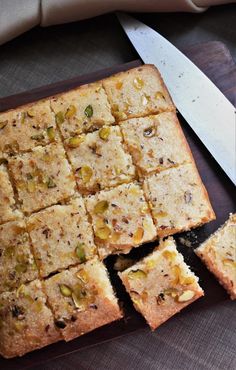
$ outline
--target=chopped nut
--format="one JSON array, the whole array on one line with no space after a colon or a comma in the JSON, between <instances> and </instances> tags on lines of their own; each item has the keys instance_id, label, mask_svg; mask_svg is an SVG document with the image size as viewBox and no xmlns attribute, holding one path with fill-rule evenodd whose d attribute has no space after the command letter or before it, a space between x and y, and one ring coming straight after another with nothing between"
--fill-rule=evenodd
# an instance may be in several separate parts
<instances>
[{"instance_id":1,"label":"chopped nut","mask_svg":"<svg viewBox=\"0 0 236 370\"><path fill-rule=\"evenodd\" d=\"M55 115L56 123L58 124L62 124L64 121L65 120L64 115L62 111L60 111Z\"/></svg>"},{"instance_id":2,"label":"chopped nut","mask_svg":"<svg viewBox=\"0 0 236 370\"><path fill-rule=\"evenodd\" d=\"M0 130L7 126L8 122L7 120L0 122Z\"/></svg>"},{"instance_id":3,"label":"chopped nut","mask_svg":"<svg viewBox=\"0 0 236 370\"><path fill-rule=\"evenodd\" d=\"M24 273L26 272L28 267L26 263L20 263L16 265L15 268L16 272L20 274L20 273Z\"/></svg>"},{"instance_id":4,"label":"chopped nut","mask_svg":"<svg viewBox=\"0 0 236 370\"><path fill-rule=\"evenodd\" d=\"M108 127L104 127L100 129L99 132L99 137L103 140L107 141L110 134L110 128Z\"/></svg>"},{"instance_id":5,"label":"chopped nut","mask_svg":"<svg viewBox=\"0 0 236 370\"><path fill-rule=\"evenodd\" d=\"M226 266L234 267L235 269L236 265L236 261L234 261L230 259L223 259L223 264Z\"/></svg>"},{"instance_id":6,"label":"chopped nut","mask_svg":"<svg viewBox=\"0 0 236 370\"><path fill-rule=\"evenodd\" d=\"M31 138L33 140L39 141L44 140L44 136L41 132L41 134L32 135Z\"/></svg>"},{"instance_id":7,"label":"chopped nut","mask_svg":"<svg viewBox=\"0 0 236 370\"><path fill-rule=\"evenodd\" d=\"M94 212L95 214L99 214L103 213L107 210L109 206L109 202L105 200L101 200L103 201L100 201L96 204L94 208Z\"/></svg>"},{"instance_id":8,"label":"chopped nut","mask_svg":"<svg viewBox=\"0 0 236 370\"><path fill-rule=\"evenodd\" d=\"M190 300L194 297L195 293L196 292L189 290L184 291L177 299L177 302L181 302L179 303L185 302Z\"/></svg>"},{"instance_id":9,"label":"chopped nut","mask_svg":"<svg viewBox=\"0 0 236 370\"><path fill-rule=\"evenodd\" d=\"M83 284L87 283L89 280L89 278L87 272L83 269L81 269L76 275L78 279L80 279Z\"/></svg>"},{"instance_id":10,"label":"chopped nut","mask_svg":"<svg viewBox=\"0 0 236 370\"><path fill-rule=\"evenodd\" d=\"M105 225L104 226L97 228L97 230L95 232L95 236L102 240L107 240L109 237L111 233L111 230L109 226Z\"/></svg>"},{"instance_id":11,"label":"chopped nut","mask_svg":"<svg viewBox=\"0 0 236 370\"><path fill-rule=\"evenodd\" d=\"M88 183L90 180L93 174L93 173L92 169L88 166L84 166L82 167L78 170L78 174L81 178L83 183Z\"/></svg>"},{"instance_id":12,"label":"chopped nut","mask_svg":"<svg viewBox=\"0 0 236 370\"><path fill-rule=\"evenodd\" d=\"M72 295L72 291L68 286L64 284L60 284L59 287L61 294L65 297L70 297Z\"/></svg>"},{"instance_id":13,"label":"chopped nut","mask_svg":"<svg viewBox=\"0 0 236 370\"><path fill-rule=\"evenodd\" d=\"M35 115L34 110L32 109L28 109L27 114L30 118L34 117Z\"/></svg>"},{"instance_id":14,"label":"chopped nut","mask_svg":"<svg viewBox=\"0 0 236 370\"><path fill-rule=\"evenodd\" d=\"M134 243L137 244L141 242L144 234L144 229L142 227L138 227L134 234L133 239Z\"/></svg>"},{"instance_id":15,"label":"chopped nut","mask_svg":"<svg viewBox=\"0 0 236 370\"><path fill-rule=\"evenodd\" d=\"M134 77L133 83L134 87L138 90L141 90L144 85L144 81L139 77L135 78Z\"/></svg>"},{"instance_id":16,"label":"chopped nut","mask_svg":"<svg viewBox=\"0 0 236 370\"><path fill-rule=\"evenodd\" d=\"M79 259L81 263L85 262L86 261L85 248L85 244L83 243L79 243L76 248L75 251L76 255Z\"/></svg>"},{"instance_id":17,"label":"chopped nut","mask_svg":"<svg viewBox=\"0 0 236 370\"><path fill-rule=\"evenodd\" d=\"M155 95L155 98L158 99L164 99L165 101L165 97L162 92L158 91Z\"/></svg>"},{"instance_id":18,"label":"chopped nut","mask_svg":"<svg viewBox=\"0 0 236 370\"><path fill-rule=\"evenodd\" d=\"M82 299L79 297L74 293L72 293L72 297L74 304L77 309L81 311L86 309L86 305L85 304L84 299Z\"/></svg>"},{"instance_id":19,"label":"chopped nut","mask_svg":"<svg viewBox=\"0 0 236 370\"><path fill-rule=\"evenodd\" d=\"M47 181L47 187L50 188L55 188L56 187L56 183L54 181L50 176Z\"/></svg>"},{"instance_id":20,"label":"chopped nut","mask_svg":"<svg viewBox=\"0 0 236 370\"><path fill-rule=\"evenodd\" d=\"M51 126L47 128L47 134L50 140L50 141L54 141L55 139L55 131L53 127L54 126Z\"/></svg>"},{"instance_id":21,"label":"chopped nut","mask_svg":"<svg viewBox=\"0 0 236 370\"><path fill-rule=\"evenodd\" d=\"M178 290L174 288L169 288L164 290L164 294L165 294L172 297L173 298L175 298L178 294Z\"/></svg>"},{"instance_id":22,"label":"chopped nut","mask_svg":"<svg viewBox=\"0 0 236 370\"><path fill-rule=\"evenodd\" d=\"M84 113L88 118L91 118L93 114L93 107L90 105L89 105L85 108Z\"/></svg>"},{"instance_id":23,"label":"chopped nut","mask_svg":"<svg viewBox=\"0 0 236 370\"><path fill-rule=\"evenodd\" d=\"M146 278L147 274L142 270L138 269L139 270L132 270L128 273L128 277L131 279L142 279Z\"/></svg>"},{"instance_id":24,"label":"chopped nut","mask_svg":"<svg viewBox=\"0 0 236 370\"><path fill-rule=\"evenodd\" d=\"M70 105L66 112L65 117L68 119L72 117L76 114L76 107L74 105Z\"/></svg>"},{"instance_id":25,"label":"chopped nut","mask_svg":"<svg viewBox=\"0 0 236 370\"><path fill-rule=\"evenodd\" d=\"M154 126L150 126L152 127L149 127L145 129L144 128L143 135L145 137L150 138L155 136L156 132L156 130Z\"/></svg>"},{"instance_id":26,"label":"chopped nut","mask_svg":"<svg viewBox=\"0 0 236 370\"><path fill-rule=\"evenodd\" d=\"M163 253L164 258L165 258L170 261L173 262L175 259L177 255L178 254L174 251L165 250Z\"/></svg>"},{"instance_id":27,"label":"chopped nut","mask_svg":"<svg viewBox=\"0 0 236 370\"><path fill-rule=\"evenodd\" d=\"M68 141L68 147L72 148L76 148L79 147L80 144L84 141L84 137L82 136L75 136L71 138Z\"/></svg>"},{"instance_id":28,"label":"chopped nut","mask_svg":"<svg viewBox=\"0 0 236 370\"><path fill-rule=\"evenodd\" d=\"M123 82L119 81L116 83L116 89L120 90L122 88L123 84Z\"/></svg>"}]
</instances>

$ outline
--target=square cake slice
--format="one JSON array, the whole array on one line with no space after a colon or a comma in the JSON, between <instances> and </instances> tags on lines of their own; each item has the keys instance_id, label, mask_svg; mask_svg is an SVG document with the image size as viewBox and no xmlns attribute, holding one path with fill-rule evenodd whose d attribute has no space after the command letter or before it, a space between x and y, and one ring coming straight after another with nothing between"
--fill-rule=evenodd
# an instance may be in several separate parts
<instances>
[{"instance_id":1,"label":"square cake slice","mask_svg":"<svg viewBox=\"0 0 236 370\"><path fill-rule=\"evenodd\" d=\"M192 157L191 152L175 113L173 112L166 112L161 114L140 118L135 118L122 122L121 129L124 136L124 140L136 166L138 167L141 176L154 172L159 172L165 169L179 165L188 162L192 162Z\"/></svg>"},{"instance_id":2,"label":"square cake slice","mask_svg":"<svg viewBox=\"0 0 236 370\"><path fill-rule=\"evenodd\" d=\"M0 224L4 222L14 220L18 218L22 217L21 213L17 208L16 203L14 197L14 192L11 184L6 166L4 164L0 164Z\"/></svg>"},{"instance_id":3,"label":"square cake slice","mask_svg":"<svg viewBox=\"0 0 236 370\"><path fill-rule=\"evenodd\" d=\"M82 263L91 258L95 255L96 251L93 239L93 233L91 225L89 224L83 200L82 198L75 198L66 204L53 206L30 216L27 222L27 227L31 238L35 259L40 271L41 276L44 277L52 273L72 265Z\"/></svg>"},{"instance_id":4,"label":"square cake slice","mask_svg":"<svg viewBox=\"0 0 236 370\"><path fill-rule=\"evenodd\" d=\"M231 214L229 218L221 228L220 228L195 250L195 252L202 260L206 265L209 270L213 273L222 285L228 292L230 295L231 299L236 300L236 214Z\"/></svg>"},{"instance_id":5,"label":"square cake slice","mask_svg":"<svg viewBox=\"0 0 236 370\"><path fill-rule=\"evenodd\" d=\"M128 118L139 117L151 114L175 110L175 108L170 97L159 72L154 65L145 65L112 76L104 80L103 81L103 85L107 94L112 107L112 112L118 122Z\"/></svg>"},{"instance_id":6,"label":"square cake slice","mask_svg":"<svg viewBox=\"0 0 236 370\"><path fill-rule=\"evenodd\" d=\"M55 323L61 330L64 339L68 341L93 330L99 327L121 318L122 314L112 288L105 265L96 258L77 267L71 268L53 276L44 282L45 290L56 319Z\"/></svg>"},{"instance_id":7,"label":"square cake slice","mask_svg":"<svg viewBox=\"0 0 236 370\"><path fill-rule=\"evenodd\" d=\"M100 130L86 135L70 138L66 143L68 156L74 169L79 190L82 193L96 192L101 189L118 185L122 183L129 182L135 177L135 168L132 163L132 159L129 153L125 152L122 142L122 135L119 127L115 126L116 127L103 126Z\"/></svg>"},{"instance_id":8,"label":"square cake slice","mask_svg":"<svg viewBox=\"0 0 236 370\"><path fill-rule=\"evenodd\" d=\"M11 290L20 286L20 284L36 279L38 276L38 270L31 252L31 248L28 234L26 230L26 226L23 220L11 221L0 226L0 292Z\"/></svg>"},{"instance_id":9,"label":"square cake slice","mask_svg":"<svg viewBox=\"0 0 236 370\"><path fill-rule=\"evenodd\" d=\"M115 120L111 113L111 108L104 90L101 83L94 83L89 85L85 85L70 91L56 96L51 99L51 107L55 114L56 121L64 139L86 132L94 131L105 124L108 125L112 124Z\"/></svg>"},{"instance_id":10,"label":"square cake slice","mask_svg":"<svg viewBox=\"0 0 236 370\"><path fill-rule=\"evenodd\" d=\"M46 297L42 290L41 282L38 279L26 285L22 285L17 291L0 293L0 354L6 358L11 358L17 356L21 356L28 352L35 350L60 340L61 336L54 323L54 319L52 314L46 303Z\"/></svg>"},{"instance_id":11,"label":"square cake slice","mask_svg":"<svg viewBox=\"0 0 236 370\"><path fill-rule=\"evenodd\" d=\"M156 231L152 219L148 205L145 199L144 194L140 186L134 183L121 185L108 191L102 191L94 195L86 198L87 209L91 217L95 236L95 242L98 246L99 256L103 258L112 253L128 253L130 249L146 242L153 241L156 237Z\"/></svg>"},{"instance_id":12,"label":"square cake slice","mask_svg":"<svg viewBox=\"0 0 236 370\"><path fill-rule=\"evenodd\" d=\"M59 140L59 135L57 131L54 114L51 111L49 99L32 103L0 114L0 152L13 154L30 150L39 145L45 145Z\"/></svg>"},{"instance_id":13,"label":"square cake slice","mask_svg":"<svg viewBox=\"0 0 236 370\"><path fill-rule=\"evenodd\" d=\"M197 299L205 294L198 283L198 279L185 263L182 255L178 252L173 238L169 238L164 241L161 241L160 246L149 255L139 262L122 272L118 273L124 285L132 300L135 307L145 318L152 330L158 327L172 316Z\"/></svg>"},{"instance_id":14,"label":"square cake slice","mask_svg":"<svg viewBox=\"0 0 236 370\"><path fill-rule=\"evenodd\" d=\"M190 163L174 168L169 169L145 178L144 185L144 189L146 197L149 201L152 211L153 218L156 225L158 237L162 237L194 228L215 219L215 215L210 203L207 192L202 182L194 163Z\"/></svg>"},{"instance_id":15,"label":"square cake slice","mask_svg":"<svg viewBox=\"0 0 236 370\"><path fill-rule=\"evenodd\" d=\"M9 158L9 166L22 207L23 211L28 214L43 208L54 204L73 195L76 187L75 179L70 166L66 158L63 146L60 144L51 144L44 147L38 147L33 149L31 153L26 153Z\"/></svg>"}]
</instances>

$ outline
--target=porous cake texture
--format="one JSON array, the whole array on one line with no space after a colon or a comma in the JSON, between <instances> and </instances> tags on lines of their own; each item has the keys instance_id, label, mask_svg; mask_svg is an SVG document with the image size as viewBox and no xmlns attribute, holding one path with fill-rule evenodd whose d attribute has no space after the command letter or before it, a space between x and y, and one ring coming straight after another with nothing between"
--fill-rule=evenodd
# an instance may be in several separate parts
<instances>
[{"instance_id":1,"label":"porous cake texture","mask_svg":"<svg viewBox=\"0 0 236 370\"><path fill-rule=\"evenodd\" d=\"M91 218L95 236L95 241L98 246L99 256L103 258L112 253L127 253L133 247L139 246L140 244L151 241L156 238L156 232L149 209L142 190L139 184L132 183L121 185L113 189L106 191L102 191L92 196L86 197L86 206Z\"/></svg>"},{"instance_id":2,"label":"porous cake texture","mask_svg":"<svg viewBox=\"0 0 236 370\"><path fill-rule=\"evenodd\" d=\"M155 329L185 307L200 297L204 295L203 291L198 283L198 279L185 263L182 255L177 251L174 239L170 237L164 241L161 241L160 245L149 255L139 262L125 270L118 273L126 289L130 296L135 307L145 318L151 329Z\"/></svg>"},{"instance_id":3,"label":"porous cake texture","mask_svg":"<svg viewBox=\"0 0 236 370\"><path fill-rule=\"evenodd\" d=\"M76 264L82 263L91 258L96 254L96 248L94 244L93 237L92 228L88 220L83 200L79 197L72 200L65 204L53 206L30 216L27 222L27 226L32 243L35 259L40 271L42 277L48 276L50 273L55 272Z\"/></svg>"},{"instance_id":4,"label":"porous cake texture","mask_svg":"<svg viewBox=\"0 0 236 370\"><path fill-rule=\"evenodd\" d=\"M120 128L116 126L111 127L107 126L103 126L100 130L89 134L68 139L66 143L68 156L74 170L79 190L82 193L92 193L102 189L116 186L122 183L130 182L135 176L135 168L132 163L132 159L130 154L126 153L123 146Z\"/></svg>"},{"instance_id":5,"label":"porous cake texture","mask_svg":"<svg viewBox=\"0 0 236 370\"><path fill-rule=\"evenodd\" d=\"M202 260L206 265L209 270L215 275L218 280L227 291L230 295L231 299L236 299L236 214L231 214L229 218L221 228L220 228L213 234L194 251Z\"/></svg>"},{"instance_id":6,"label":"porous cake texture","mask_svg":"<svg viewBox=\"0 0 236 370\"><path fill-rule=\"evenodd\" d=\"M157 173L145 178L144 183L144 191L152 210L153 217L156 227L158 236L161 237L188 230L201 225L215 219L215 215L210 203L208 195L199 175L196 167L194 163L189 163Z\"/></svg>"},{"instance_id":7,"label":"porous cake texture","mask_svg":"<svg viewBox=\"0 0 236 370\"><path fill-rule=\"evenodd\" d=\"M114 122L114 118L111 113L111 108L104 90L100 82L88 85L85 85L78 88L51 98L51 106L55 116L57 124L64 139L86 132L94 131L104 125L109 125Z\"/></svg>"},{"instance_id":8,"label":"porous cake texture","mask_svg":"<svg viewBox=\"0 0 236 370\"><path fill-rule=\"evenodd\" d=\"M104 264L96 258L80 266L71 268L53 276L44 282L44 288L55 317L55 323L60 330L64 339L68 341L113 321L121 318L122 314L115 296Z\"/></svg>"},{"instance_id":9,"label":"porous cake texture","mask_svg":"<svg viewBox=\"0 0 236 370\"><path fill-rule=\"evenodd\" d=\"M66 158L64 149L61 144L51 144L44 147L38 146L40 147L34 148L31 152L18 155L9 158L9 166L18 194L22 209L27 215L33 212L56 203L71 196L75 193L76 183L70 165Z\"/></svg>"},{"instance_id":10,"label":"porous cake texture","mask_svg":"<svg viewBox=\"0 0 236 370\"><path fill-rule=\"evenodd\" d=\"M131 70L114 75L104 80L103 81L103 85L108 96L109 101L111 104L113 114L118 122L130 118L144 116L165 111L169 111L176 110L166 88L159 72L154 65L145 65Z\"/></svg>"}]
</instances>

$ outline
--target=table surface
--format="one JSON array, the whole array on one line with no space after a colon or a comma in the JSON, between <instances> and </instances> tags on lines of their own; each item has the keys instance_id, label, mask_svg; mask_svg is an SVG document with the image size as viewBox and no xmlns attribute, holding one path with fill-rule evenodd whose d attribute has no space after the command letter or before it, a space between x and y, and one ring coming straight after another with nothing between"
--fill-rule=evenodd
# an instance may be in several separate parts
<instances>
[{"instance_id":1,"label":"table surface","mask_svg":"<svg viewBox=\"0 0 236 370\"><path fill-rule=\"evenodd\" d=\"M44 364L34 368L36 370L107 369L111 370L120 369L168 369L185 370L220 369L234 370L236 366L235 343L236 324L235 313L235 302L226 300L215 306L196 312L189 312L185 315L175 316L153 333L146 329L116 340L96 346ZM0 96L6 96L47 84L121 63L127 62L137 58L137 54L129 43L114 15L110 14L95 19L67 25L53 27L46 29L37 28L0 47ZM195 43L212 40L219 40L224 42L236 60L236 9L235 5L213 8L202 14L139 14L138 18L159 31L178 47L184 47Z\"/></svg>"}]
</instances>

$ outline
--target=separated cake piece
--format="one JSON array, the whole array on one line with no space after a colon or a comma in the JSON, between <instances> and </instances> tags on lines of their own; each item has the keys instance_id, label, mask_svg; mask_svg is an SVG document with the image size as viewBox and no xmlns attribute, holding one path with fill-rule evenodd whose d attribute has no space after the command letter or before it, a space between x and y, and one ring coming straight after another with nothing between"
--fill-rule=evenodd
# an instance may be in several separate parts
<instances>
[{"instance_id":1,"label":"separated cake piece","mask_svg":"<svg viewBox=\"0 0 236 370\"><path fill-rule=\"evenodd\" d=\"M141 176L155 171L159 172L170 167L174 167L185 162L191 162L192 158L190 150L179 123L176 114L173 112L168 112L141 118L135 118L122 122L121 127L122 132L129 151L132 155L134 162L138 168Z\"/></svg>"},{"instance_id":2,"label":"separated cake piece","mask_svg":"<svg viewBox=\"0 0 236 370\"><path fill-rule=\"evenodd\" d=\"M0 165L0 223L2 223L8 221L14 220L21 217L21 212L19 212L16 208L16 204L15 202L13 189L11 184L10 181L6 166L4 164Z\"/></svg>"},{"instance_id":3,"label":"separated cake piece","mask_svg":"<svg viewBox=\"0 0 236 370\"><path fill-rule=\"evenodd\" d=\"M57 141L59 137L56 128L55 119L54 115L51 111L49 101L38 101L0 114L0 152L14 154L23 151L28 151L39 145L45 145L54 141Z\"/></svg>"},{"instance_id":4,"label":"separated cake piece","mask_svg":"<svg viewBox=\"0 0 236 370\"><path fill-rule=\"evenodd\" d=\"M23 220L19 220L6 223L0 226L0 292L11 290L20 286L20 284L36 279L38 276L38 271L32 254L31 253L29 237Z\"/></svg>"},{"instance_id":5,"label":"separated cake piece","mask_svg":"<svg viewBox=\"0 0 236 370\"><path fill-rule=\"evenodd\" d=\"M161 241L160 246L152 253L136 264L122 272L118 273L127 291L130 295L136 309L143 315L150 326L153 330L169 319L169 318L200 297L204 295L203 291L198 284L198 279L185 263L182 255L178 252L173 238L169 238L164 241Z\"/></svg>"},{"instance_id":6,"label":"separated cake piece","mask_svg":"<svg viewBox=\"0 0 236 370\"><path fill-rule=\"evenodd\" d=\"M158 237L161 237L188 230L194 227L196 227L215 219L215 215L210 203L207 192L201 180L195 165L192 163L169 169L145 178L144 185L144 189L146 197L149 201L152 211L153 218L156 225Z\"/></svg>"},{"instance_id":7,"label":"separated cake piece","mask_svg":"<svg viewBox=\"0 0 236 370\"><path fill-rule=\"evenodd\" d=\"M45 147L35 147L31 153L26 153L9 158L9 167L18 192L19 200L22 204L22 210L27 214L58 202L59 201L67 198L74 194L76 186L75 180L69 164L65 156L64 150L62 144L52 144Z\"/></svg>"},{"instance_id":8,"label":"separated cake piece","mask_svg":"<svg viewBox=\"0 0 236 370\"><path fill-rule=\"evenodd\" d=\"M98 249L100 257L103 258L112 253L128 253L131 248L152 240L156 238L156 231L151 217L150 212L141 187L137 184L132 183L130 184L124 184L108 191L102 191L93 196L86 197L86 201L87 209L91 217L95 236L95 241L99 248Z\"/></svg>"},{"instance_id":9,"label":"separated cake piece","mask_svg":"<svg viewBox=\"0 0 236 370\"><path fill-rule=\"evenodd\" d=\"M51 98L51 106L55 114L56 120L64 139L76 135L86 132L89 132L99 128L104 124L109 125L114 122L114 118L111 113L111 108L104 90L100 82L88 85L85 85L78 88Z\"/></svg>"},{"instance_id":10,"label":"separated cake piece","mask_svg":"<svg viewBox=\"0 0 236 370\"><path fill-rule=\"evenodd\" d=\"M105 89L112 107L112 112L118 122L129 118L142 116L167 111L171 111L175 109L170 97L158 70L152 65L146 65L141 67L135 68L125 72L120 73L103 80L103 85Z\"/></svg>"},{"instance_id":11,"label":"separated cake piece","mask_svg":"<svg viewBox=\"0 0 236 370\"><path fill-rule=\"evenodd\" d=\"M217 277L219 281L224 287L230 295L231 299L236 299L236 214L231 214L229 218L224 225L220 228L195 250L195 252L202 260L206 265L211 272Z\"/></svg>"},{"instance_id":12,"label":"separated cake piece","mask_svg":"<svg viewBox=\"0 0 236 370\"><path fill-rule=\"evenodd\" d=\"M77 184L81 193L95 192L101 189L118 185L125 182L129 182L135 177L135 171L130 154L125 153L122 143L122 135L119 127L115 127L103 126L100 130L86 135L71 138L66 142L68 155L76 175Z\"/></svg>"},{"instance_id":13,"label":"separated cake piece","mask_svg":"<svg viewBox=\"0 0 236 370\"><path fill-rule=\"evenodd\" d=\"M33 247L34 254L36 262L39 267L41 276L44 277L51 273L75 264L82 263L94 256L96 249L93 240L93 235L92 228L88 221L84 204L82 198L76 198L64 205L56 205L48 208L33 215L28 219L27 224Z\"/></svg>"},{"instance_id":14,"label":"separated cake piece","mask_svg":"<svg viewBox=\"0 0 236 370\"><path fill-rule=\"evenodd\" d=\"M107 271L103 263L96 258L82 265L64 271L50 278L44 282L45 290L56 319L55 323L61 330L63 337L67 341L93 330L99 327L121 318L122 314L119 307L108 277Z\"/></svg>"},{"instance_id":15,"label":"separated cake piece","mask_svg":"<svg viewBox=\"0 0 236 370\"><path fill-rule=\"evenodd\" d=\"M17 291L11 292L7 292L0 294L0 354L5 357L9 358L22 355L33 350L46 346L61 339L60 333L55 326L53 316L46 304L46 297L42 290L41 282L38 279L29 284L21 286Z\"/></svg>"}]
</instances>

